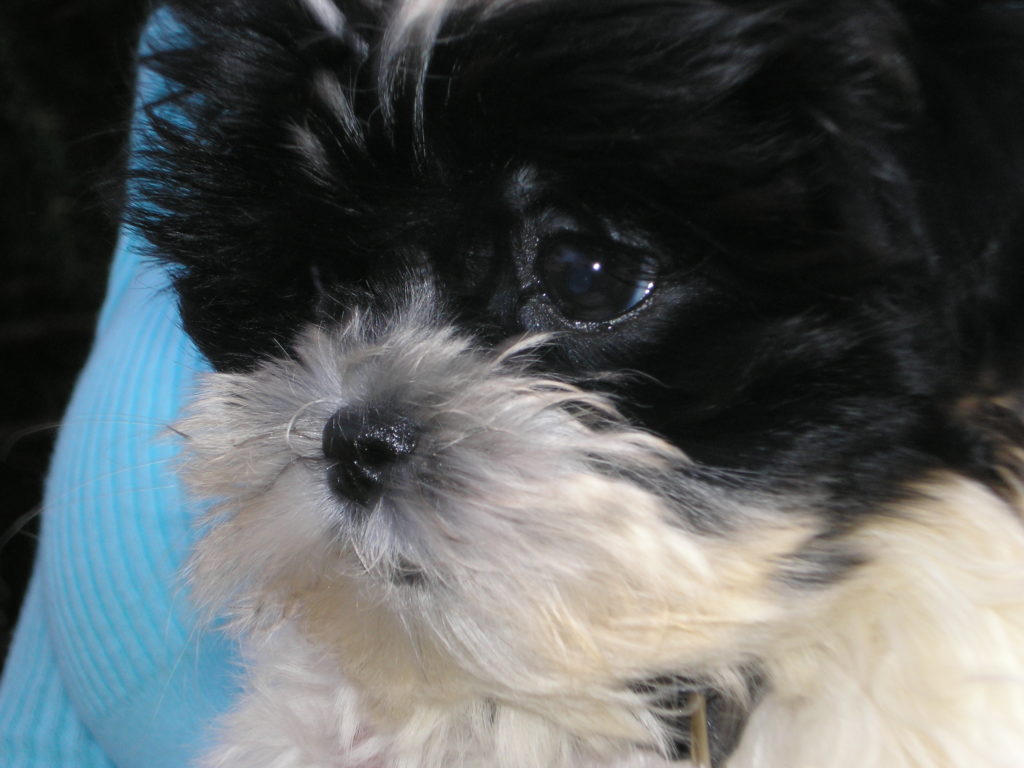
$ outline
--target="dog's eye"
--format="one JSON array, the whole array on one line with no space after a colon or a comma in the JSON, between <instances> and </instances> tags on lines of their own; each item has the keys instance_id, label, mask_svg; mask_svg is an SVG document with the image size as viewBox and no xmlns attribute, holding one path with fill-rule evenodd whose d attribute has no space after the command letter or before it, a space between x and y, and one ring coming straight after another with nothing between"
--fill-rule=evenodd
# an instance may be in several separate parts
<instances>
[{"instance_id":1,"label":"dog's eye","mask_svg":"<svg viewBox=\"0 0 1024 768\"><path fill-rule=\"evenodd\" d=\"M558 240L545 246L539 255L538 271L550 299L568 319L583 321L603 321L615 318L638 306L654 290L657 261L649 255L634 251L624 252L596 248L587 243L573 240Z\"/></svg>"}]
</instances>

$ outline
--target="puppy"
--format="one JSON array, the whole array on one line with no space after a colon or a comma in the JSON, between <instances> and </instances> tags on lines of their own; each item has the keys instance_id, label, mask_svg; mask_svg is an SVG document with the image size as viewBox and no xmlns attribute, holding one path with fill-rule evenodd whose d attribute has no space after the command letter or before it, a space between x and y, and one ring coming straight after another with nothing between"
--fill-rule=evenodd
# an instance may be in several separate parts
<instances>
[{"instance_id":1,"label":"puppy","mask_svg":"<svg viewBox=\"0 0 1024 768\"><path fill-rule=\"evenodd\" d=\"M214 367L177 429L184 437L183 479L210 507L188 574L200 605L239 636L247 662L244 694L219 725L203 766L223 768L620 768L681 763L730 768L1007 768L1024 764L1024 430L1021 403L1024 345L1024 8L1014 2L914 0L174 0L181 34L144 63L163 77L168 93L149 107L150 137L138 151L129 219L173 271L184 327Z\"/></svg>"}]
</instances>

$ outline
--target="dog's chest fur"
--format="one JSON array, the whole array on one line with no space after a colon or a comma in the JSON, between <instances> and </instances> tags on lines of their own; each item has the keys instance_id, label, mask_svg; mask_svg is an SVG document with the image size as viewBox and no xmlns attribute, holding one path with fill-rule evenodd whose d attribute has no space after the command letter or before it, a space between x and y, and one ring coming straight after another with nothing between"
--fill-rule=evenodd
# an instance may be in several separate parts
<instances>
[{"instance_id":1,"label":"dog's chest fur","mask_svg":"<svg viewBox=\"0 0 1024 768\"><path fill-rule=\"evenodd\" d=\"M245 693L219 727L204 765L227 767L447 768L451 766L650 768L703 757L691 693L709 699L710 759L716 768L939 768L1019 765L1024 738L1024 530L1021 523L1024 197L1024 10L1009 2L633 0L426 1L254 0L206 3L172 2L184 34L145 62L167 80L169 97L150 107L151 135L130 175L130 218L174 271L185 326L214 367L176 429L185 437L182 475L197 497L214 503L188 572L199 604L238 633L248 662Z\"/></svg>"}]
</instances>

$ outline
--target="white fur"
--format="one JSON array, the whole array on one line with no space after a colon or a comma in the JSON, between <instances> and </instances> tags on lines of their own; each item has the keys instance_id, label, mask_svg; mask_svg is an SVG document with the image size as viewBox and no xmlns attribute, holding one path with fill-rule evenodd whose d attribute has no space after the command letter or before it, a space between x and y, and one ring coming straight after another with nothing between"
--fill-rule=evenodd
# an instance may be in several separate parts
<instances>
[{"instance_id":1,"label":"white fur","mask_svg":"<svg viewBox=\"0 0 1024 768\"><path fill-rule=\"evenodd\" d=\"M230 768L237 766L276 768L377 768L434 764L450 751L441 744L431 745L438 754L407 755L405 759L397 758L389 738L376 732L364 716L364 706L358 691L339 674L336 663L297 632L292 624L287 623L247 643L249 660L245 699L222 721L220 745L205 756L202 765L206 768ZM612 762L595 755L587 764L588 768L667 768L670 764L653 752L638 750ZM506 729L522 728L522 734L508 733L502 737L524 747L525 758L537 766L546 765L544 753L531 757L527 751L544 728L524 717L520 722L510 719L504 725ZM472 736L470 724L460 730L452 720L445 731L428 736L435 724L423 718L424 738L460 740ZM505 764L500 757L487 756L447 765L477 766L484 768ZM584 757L579 755L570 758L575 765ZM675 768L685 768L689 763L674 763ZM469 712L469 717L489 714Z\"/></svg>"},{"instance_id":2,"label":"white fur","mask_svg":"<svg viewBox=\"0 0 1024 768\"><path fill-rule=\"evenodd\" d=\"M919 489L919 496L851 534L851 538L872 560L848 580L816 597L812 621L795 628L765 658L773 689L755 710L729 768L1016 768L1024 764L1024 532L1018 512L976 483L954 476L941 476Z\"/></svg>"},{"instance_id":3,"label":"white fur","mask_svg":"<svg viewBox=\"0 0 1024 768\"><path fill-rule=\"evenodd\" d=\"M383 92L387 92L395 79L401 74L401 63L417 62L420 72L416 105L417 121L422 118L423 77L426 73L426 64L446 18L451 13L464 9L474 9L485 17L499 12L511 5L528 2L532 0L399 0L386 28L382 47L380 88ZM380 105L385 114L390 114L393 105L385 98Z\"/></svg>"},{"instance_id":4,"label":"white fur","mask_svg":"<svg viewBox=\"0 0 1024 768\"><path fill-rule=\"evenodd\" d=\"M333 0L302 0L302 2L314 19L327 31L333 34L338 34L346 27L347 23L344 15Z\"/></svg>"}]
</instances>

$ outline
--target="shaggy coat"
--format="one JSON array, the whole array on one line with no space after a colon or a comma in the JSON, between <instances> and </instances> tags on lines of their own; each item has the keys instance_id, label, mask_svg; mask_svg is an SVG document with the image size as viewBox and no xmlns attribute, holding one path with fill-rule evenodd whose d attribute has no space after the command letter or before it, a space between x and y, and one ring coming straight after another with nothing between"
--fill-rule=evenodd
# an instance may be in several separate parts
<instances>
[{"instance_id":1,"label":"shaggy coat","mask_svg":"<svg viewBox=\"0 0 1024 768\"><path fill-rule=\"evenodd\" d=\"M129 175L131 221L173 273L185 328L214 367L178 428L184 437L183 476L198 497L214 501L189 573L199 603L239 634L247 657L246 688L203 764L209 768L542 768L656 766L705 755L691 740L694 691L705 696L715 768L1010 768L1024 761L1024 423L1024 8L1018 2L962 0L173 0L182 34L144 62L167 81L167 95L147 108L153 132Z\"/></svg>"}]
</instances>

